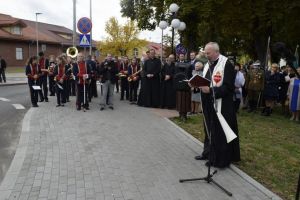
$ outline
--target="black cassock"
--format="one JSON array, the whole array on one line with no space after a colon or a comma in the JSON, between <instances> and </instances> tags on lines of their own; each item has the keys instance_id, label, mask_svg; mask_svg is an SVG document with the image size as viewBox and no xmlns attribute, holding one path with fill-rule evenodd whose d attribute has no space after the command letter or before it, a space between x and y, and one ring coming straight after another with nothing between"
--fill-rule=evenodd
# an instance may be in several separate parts
<instances>
[{"instance_id":1,"label":"black cassock","mask_svg":"<svg viewBox=\"0 0 300 200\"><path fill-rule=\"evenodd\" d=\"M239 137L238 137L229 143L227 143L226 137L222 127L219 121L213 106L213 101L212 92L208 94L202 93L202 101L203 111L207 123L207 127L212 137L212 142L211 155L210 155L212 166L223 168L228 167L231 162L235 162L240 161ZM215 95L216 99L222 98L222 103L221 112L228 124L236 135L238 136L238 129L236 115L234 108L234 104L233 99L234 91L235 73L234 68L228 60L225 65L223 83L220 87L214 87ZM206 133L205 135L204 148L202 155L208 157L209 153L209 141ZM217 62L217 60L210 68L206 74L206 78L211 79L211 74Z\"/></svg>"},{"instance_id":2,"label":"black cassock","mask_svg":"<svg viewBox=\"0 0 300 200\"><path fill-rule=\"evenodd\" d=\"M161 66L161 62L159 59L155 58L150 59L146 60L144 66L145 77L144 88L145 90L143 91L144 95L144 106L149 107L159 107L160 101L160 76ZM147 77L148 74L153 74L154 76L150 78Z\"/></svg>"},{"instance_id":3,"label":"black cassock","mask_svg":"<svg viewBox=\"0 0 300 200\"><path fill-rule=\"evenodd\" d=\"M175 63L170 63L172 64L165 63L162 69L161 74L161 95L160 93L161 101L161 107L164 108L172 109L175 108L176 102L176 92L174 86L174 81L175 67ZM169 80L165 80L165 75L169 75L170 77L170 79Z\"/></svg>"}]
</instances>

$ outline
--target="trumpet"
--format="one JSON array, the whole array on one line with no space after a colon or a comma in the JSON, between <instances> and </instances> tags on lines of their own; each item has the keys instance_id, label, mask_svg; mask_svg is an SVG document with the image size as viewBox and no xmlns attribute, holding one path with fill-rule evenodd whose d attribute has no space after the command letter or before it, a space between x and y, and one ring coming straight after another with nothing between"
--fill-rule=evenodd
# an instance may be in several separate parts
<instances>
[{"instance_id":1,"label":"trumpet","mask_svg":"<svg viewBox=\"0 0 300 200\"><path fill-rule=\"evenodd\" d=\"M122 71L115 76L120 76L118 77L123 78L127 76L126 72L127 74L127 71Z\"/></svg>"},{"instance_id":2,"label":"trumpet","mask_svg":"<svg viewBox=\"0 0 300 200\"><path fill-rule=\"evenodd\" d=\"M74 58L77 57L78 51L79 50L75 47L69 47L66 52L67 56L72 57L70 58Z\"/></svg>"},{"instance_id":3,"label":"trumpet","mask_svg":"<svg viewBox=\"0 0 300 200\"><path fill-rule=\"evenodd\" d=\"M128 82L134 81L133 80L136 76L136 75L142 71L142 69L139 70L133 74L131 75L127 78L128 80Z\"/></svg>"}]
</instances>

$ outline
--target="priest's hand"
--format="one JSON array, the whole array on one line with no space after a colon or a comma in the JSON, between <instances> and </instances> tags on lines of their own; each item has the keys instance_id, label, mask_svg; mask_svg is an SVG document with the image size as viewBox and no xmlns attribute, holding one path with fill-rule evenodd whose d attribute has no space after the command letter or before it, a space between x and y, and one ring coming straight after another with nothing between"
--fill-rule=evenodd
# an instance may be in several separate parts
<instances>
[{"instance_id":1,"label":"priest's hand","mask_svg":"<svg viewBox=\"0 0 300 200\"><path fill-rule=\"evenodd\" d=\"M207 94L210 93L210 87L206 86L202 86L204 87L200 87L200 88L202 92Z\"/></svg>"}]
</instances>

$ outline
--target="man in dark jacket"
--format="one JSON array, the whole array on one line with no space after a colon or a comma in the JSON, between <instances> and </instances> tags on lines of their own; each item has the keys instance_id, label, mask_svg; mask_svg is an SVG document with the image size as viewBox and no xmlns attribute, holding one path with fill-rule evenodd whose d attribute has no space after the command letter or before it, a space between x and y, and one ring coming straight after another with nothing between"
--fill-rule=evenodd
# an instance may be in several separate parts
<instances>
[{"instance_id":1,"label":"man in dark jacket","mask_svg":"<svg viewBox=\"0 0 300 200\"><path fill-rule=\"evenodd\" d=\"M116 66L114 61L112 60L112 56L111 54L107 54L107 58L106 59L101 65L101 66L99 70L99 74L101 79L101 83L103 84L103 94L101 97L100 103L101 107L100 109L101 111L105 109L106 103L108 104L109 108L113 110L113 95L115 83L116 83L118 70Z\"/></svg>"},{"instance_id":2,"label":"man in dark jacket","mask_svg":"<svg viewBox=\"0 0 300 200\"><path fill-rule=\"evenodd\" d=\"M2 77L5 84L6 82L6 78L5 74L6 66L6 62L1 56L0 54L0 83L2 83Z\"/></svg>"}]
</instances>

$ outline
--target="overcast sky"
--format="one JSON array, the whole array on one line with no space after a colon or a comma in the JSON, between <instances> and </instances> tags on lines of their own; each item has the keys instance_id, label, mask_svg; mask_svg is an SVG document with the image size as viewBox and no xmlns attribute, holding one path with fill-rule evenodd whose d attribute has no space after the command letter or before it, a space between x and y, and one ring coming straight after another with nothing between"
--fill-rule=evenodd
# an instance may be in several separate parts
<instances>
[{"instance_id":1,"label":"overcast sky","mask_svg":"<svg viewBox=\"0 0 300 200\"><path fill-rule=\"evenodd\" d=\"M1 0L0 13L5 14L11 15L13 17L31 20L35 22L36 18L35 12L40 12L44 14L38 16L38 21L46 23L54 24L64 26L72 30L73 28L73 8L72 4L73 0ZM127 19L121 17L120 9L120 0L92 0L92 7L93 35L93 39L100 40L106 36L106 34L104 29L105 23L109 18L113 16L117 17L120 22L124 23ZM77 20L82 17L88 17L88 19L90 15L89 8L90 8L89 4L90 0L77 0ZM160 30L157 30L153 32L145 31L140 34L140 38L141 38L156 42L161 42L161 34Z\"/></svg>"}]
</instances>

